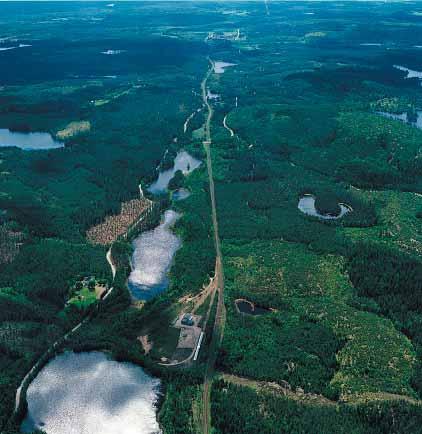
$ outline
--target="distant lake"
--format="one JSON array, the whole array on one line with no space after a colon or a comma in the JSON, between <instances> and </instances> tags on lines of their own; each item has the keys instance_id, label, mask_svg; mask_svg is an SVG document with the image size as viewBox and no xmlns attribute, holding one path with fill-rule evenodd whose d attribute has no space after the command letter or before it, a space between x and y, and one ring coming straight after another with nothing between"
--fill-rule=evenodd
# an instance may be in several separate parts
<instances>
[{"instance_id":1,"label":"distant lake","mask_svg":"<svg viewBox=\"0 0 422 434\"><path fill-rule=\"evenodd\" d=\"M394 68L407 73L407 75L405 78L405 79L409 79L414 78L422 79L422 72L415 70L410 69L406 67L399 65L394 65Z\"/></svg>"},{"instance_id":2,"label":"distant lake","mask_svg":"<svg viewBox=\"0 0 422 434\"><path fill-rule=\"evenodd\" d=\"M44 367L29 386L27 394L28 413L21 427L22 431L28 433L40 428L48 434L157 434L161 432L156 418L156 404L158 400L160 381L150 376L140 367L130 363L118 362L101 352L94 351L81 353L67 352L57 356Z\"/></svg>"},{"instance_id":3,"label":"distant lake","mask_svg":"<svg viewBox=\"0 0 422 434\"><path fill-rule=\"evenodd\" d=\"M50 133L40 132L33 132L27 133L17 132L13 132L8 129L0 129L0 147L17 147L23 150L29 151L34 150L43 150L60 148L64 147L64 143L54 140Z\"/></svg>"},{"instance_id":4,"label":"distant lake","mask_svg":"<svg viewBox=\"0 0 422 434\"><path fill-rule=\"evenodd\" d=\"M407 112L399 113L392 113L379 111L375 113L390 119L399 120L410 125L417 127L417 128L422 129L422 111L417 111L416 114L416 120L415 122L411 122L408 118L408 116Z\"/></svg>"}]
</instances>

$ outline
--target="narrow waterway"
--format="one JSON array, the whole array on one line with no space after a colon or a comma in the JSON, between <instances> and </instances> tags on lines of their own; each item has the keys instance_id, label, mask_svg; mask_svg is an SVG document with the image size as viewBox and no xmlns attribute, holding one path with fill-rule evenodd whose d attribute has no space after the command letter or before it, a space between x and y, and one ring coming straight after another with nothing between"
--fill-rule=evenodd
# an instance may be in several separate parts
<instances>
[{"instance_id":1,"label":"narrow waterway","mask_svg":"<svg viewBox=\"0 0 422 434\"><path fill-rule=\"evenodd\" d=\"M234 135L234 130L227 125L227 115L228 117L227 113L224 117L223 121L223 125L225 129L229 131L231 137L235 136Z\"/></svg>"},{"instance_id":2,"label":"narrow waterway","mask_svg":"<svg viewBox=\"0 0 422 434\"><path fill-rule=\"evenodd\" d=\"M69 352L56 356L44 367L30 385L27 391L28 413L21 427L23 432L29 433L36 429L42 430L49 434L156 434L161 432L157 420L156 409L159 393L160 381L150 376L139 366L129 363L115 361L101 351L79 353Z\"/></svg>"},{"instance_id":3,"label":"narrow waterway","mask_svg":"<svg viewBox=\"0 0 422 434\"><path fill-rule=\"evenodd\" d=\"M184 124L183 129L184 133L186 133L187 132L190 121L192 120L195 115L195 114L199 113L202 109L203 108L198 108L198 109L190 114L187 118Z\"/></svg>"}]
</instances>

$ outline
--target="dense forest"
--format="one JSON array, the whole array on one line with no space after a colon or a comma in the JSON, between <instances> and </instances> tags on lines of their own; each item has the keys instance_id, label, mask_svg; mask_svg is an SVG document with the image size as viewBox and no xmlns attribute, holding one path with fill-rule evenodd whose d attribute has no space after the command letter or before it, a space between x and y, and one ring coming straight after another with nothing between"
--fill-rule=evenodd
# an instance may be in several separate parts
<instances>
[{"instance_id":1,"label":"dense forest","mask_svg":"<svg viewBox=\"0 0 422 434\"><path fill-rule=\"evenodd\" d=\"M216 178L217 203L224 258L227 321L217 369L238 379L239 385L216 383L212 400L214 426L221 432L418 432L419 403L420 373L418 281L421 234L418 219L420 203L420 174L419 157L422 134L414 120L421 103L417 90L421 80L407 77L405 70L393 66L401 64L420 72L421 65L411 36L401 31L392 39L388 32L410 17L374 7L366 19L359 8L353 7L356 28L339 19L335 9L326 14L319 7L311 9L310 22L302 21L295 12L270 6L271 18L251 24L258 49L250 52L250 40L238 42L239 51L220 46L220 57L237 64L212 80L211 91L221 96L215 104L214 137L218 144L212 148ZM306 194L315 197L315 213L337 215L342 204L349 210L344 216L325 220L302 212L297 205ZM289 394L283 398L246 388L247 381L288 386ZM239 312L235 302L243 298L268 311L253 316ZM311 393L332 404L326 408L302 404L301 395ZM274 16L293 17L298 27L286 30L273 22ZM265 36L269 30L279 29L280 37L273 41ZM408 48L391 53L384 48L397 44ZM279 49L284 43L295 47L295 59L288 50ZM234 133L225 130L223 117ZM401 114L411 112L405 123ZM376 413L383 422L374 422ZM387 20L380 26L380 15ZM371 406L371 398L380 400Z\"/></svg>"},{"instance_id":2,"label":"dense forest","mask_svg":"<svg viewBox=\"0 0 422 434\"><path fill-rule=\"evenodd\" d=\"M209 183L203 144L206 113L199 89L211 61L231 63L220 71L215 63L206 85L212 110L211 151L224 272L225 327L211 390L211 424L215 433L421 433L422 361L421 255L422 250L421 79L422 13L416 5L365 3L332 4L299 2L295 4L261 3L120 4L114 7L102 5L1 5L0 47L0 432L19 433L19 421L11 419L17 387L34 364L57 342L54 352L102 350L118 361L130 361L161 380L162 387L156 415L164 434L201 433L203 385L217 305L208 299L199 314L210 313L198 361L182 369L160 364L174 352L180 332L174 328L175 319L214 276L215 257ZM157 211L171 208L182 215L173 229L183 242L173 259L168 289L154 300L133 302L127 284L135 231L126 232L153 200ZM183 148L203 162L189 177L178 171L169 183L169 191L156 198L147 188L161 171L171 168L177 152ZM27 151L1 142L4 133L44 133L61 144L55 149ZM110 291L105 299L97 298L94 290L98 282ZM239 299L255 307L254 315L239 310ZM314 197L314 209L298 206L304 197ZM185 200L176 200L180 187L189 192ZM115 278L105 256L110 249ZM146 349L140 338L148 338L152 348ZM63 339L81 321L81 327Z\"/></svg>"},{"instance_id":3,"label":"dense forest","mask_svg":"<svg viewBox=\"0 0 422 434\"><path fill-rule=\"evenodd\" d=\"M217 433L235 433L250 434L258 432L265 433L290 433L294 434L314 432L323 433L339 433L368 434L421 432L420 423L422 415L420 407L415 404L397 401L388 404L377 402L362 404L337 406L331 402L321 402L303 399L302 401L289 399L282 394L278 394L270 391L262 391L258 394L254 389L220 381L215 383L212 393L213 397L213 415Z\"/></svg>"}]
</instances>

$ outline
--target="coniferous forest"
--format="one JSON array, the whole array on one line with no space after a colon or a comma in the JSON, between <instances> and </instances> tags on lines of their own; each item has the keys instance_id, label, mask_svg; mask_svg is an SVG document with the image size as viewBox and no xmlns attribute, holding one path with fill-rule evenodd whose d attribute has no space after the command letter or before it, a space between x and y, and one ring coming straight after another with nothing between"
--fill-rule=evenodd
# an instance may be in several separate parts
<instances>
[{"instance_id":1,"label":"coniferous forest","mask_svg":"<svg viewBox=\"0 0 422 434\"><path fill-rule=\"evenodd\" d=\"M277 434L281 433L352 434L422 433L422 7L416 2L182 2L4 2L0 4L0 433L11 434L34 431L56 434L51 423L71 389L71 383L54 382L59 400L42 415L35 414L32 389L49 365L71 355L101 354L144 377L144 385L132 393L122 385L109 393L123 398L118 404L111 398L104 416L110 418L127 408L150 410L149 425L119 426L121 434L162 432L166 434ZM159 251L171 257L159 283L163 285L152 297L136 298L136 278L152 279L145 264L160 265ZM141 237L148 235L177 240L177 248L151 249L137 269L137 253L142 253ZM80 420L87 424L97 417L80 390ZM145 385L154 384L148 401L134 405ZM72 381L85 371L76 363L72 365ZM163 174L173 171L164 188L157 188ZM178 216L168 227L165 218L168 210ZM193 324L183 327L184 314L193 314ZM185 167L178 166L185 151L191 158Z\"/></svg>"}]
</instances>

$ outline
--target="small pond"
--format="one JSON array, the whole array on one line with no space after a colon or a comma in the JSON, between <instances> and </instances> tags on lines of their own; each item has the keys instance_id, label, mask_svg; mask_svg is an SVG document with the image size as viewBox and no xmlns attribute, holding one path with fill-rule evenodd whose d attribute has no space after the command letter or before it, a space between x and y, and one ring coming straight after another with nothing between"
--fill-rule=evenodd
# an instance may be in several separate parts
<instances>
[{"instance_id":1,"label":"small pond","mask_svg":"<svg viewBox=\"0 0 422 434\"><path fill-rule=\"evenodd\" d=\"M156 418L156 406L159 395L160 380L150 376L140 367L130 363L118 362L100 351L76 353L69 352L56 356L43 368L29 386L27 394L28 412L21 426L23 432L28 433L36 429L42 429L48 434L156 434L161 432Z\"/></svg>"},{"instance_id":2,"label":"small pond","mask_svg":"<svg viewBox=\"0 0 422 434\"><path fill-rule=\"evenodd\" d=\"M133 253L131 263L132 270L129 276L128 285L133 297L138 300L148 300L167 289L168 285L168 272L170 269L174 255L181 246L181 240L172 230L172 228L181 215L172 210L167 210L164 214L161 224L152 230L141 233L133 242Z\"/></svg>"},{"instance_id":3,"label":"small pond","mask_svg":"<svg viewBox=\"0 0 422 434\"><path fill-rule=\"evenodd\" d=\"M339 202L340 212L338 215L326 214L322 214L316 209L315 205L316 197L310 194L306 194L299 199L298 205L298 209L305 214L327 220L333 220L338 219L342 217L346 214L352 211L352 208L348 205Z\"/></svg>"},{"instance_id":4,"label":"small pond","mask_svg":"<svg viewBox=\"0 0 422 434\"><path fill-rule=\"evenodd\" d=\"M224 73L226 68L237 65L235 64L222 61L215 61L214 64L214 71L216 74L220 74Z\"/></svg>"},{"instance_id":5,"label":"small pond","mask_svg":"<svg viewBox=\"0 0 422 434\"><path fill-rule=\"evenodd\" d=\"M263 315L265 314L272 313L270 309L258 306L251 302L247 300L241 299L235 301L235 304L237 308L240 313L255 316Z\"/></svg>"},{"instance_id":6,"label":"small pond","mask_svg":"<svg viewBox=\"0 0 422 434\"><path fill-rule=\"evenodd\" d=\"M0 147L17 147L23 150L29 151L34 150L43 150L60 148L64 147L64 143L55 140L49 133L41 132L33 132L27 133L17 132L13 132L8 129L0 129Z\"/></svg>"}]
</instances>

